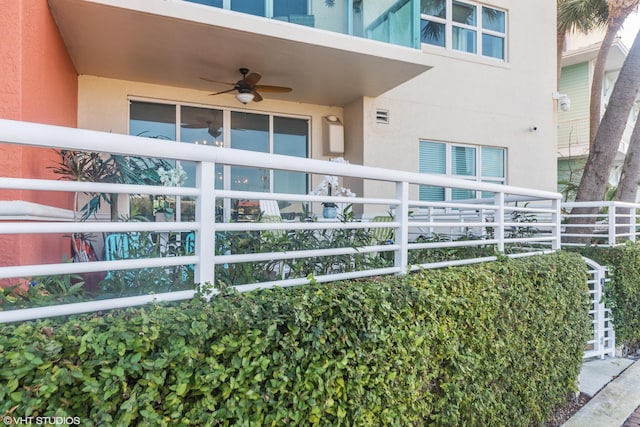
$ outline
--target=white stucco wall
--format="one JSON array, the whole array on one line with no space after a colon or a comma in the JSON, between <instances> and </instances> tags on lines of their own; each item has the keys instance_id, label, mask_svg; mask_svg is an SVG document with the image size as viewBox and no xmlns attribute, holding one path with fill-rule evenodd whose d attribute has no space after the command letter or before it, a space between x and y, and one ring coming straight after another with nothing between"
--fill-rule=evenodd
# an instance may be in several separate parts
<instances>
[{"instance_id":1,"label":"white stucco wall","mask_svg":"<svg viewBox=\"0 0 640 427\"><path fill-rule=\"evenodd\" d=\"M366 99L364 119L365 140L363 160L365 164L414 171L418 171L418 141L422 139L456 143L507 147L507 184L550 190L556 189L555 134L554 112L556 102L551 98L555 88L555 3L530 0L516 2L494 1L492 5L508 9L508 33L507 62L502 62L429 46L423 48L425 55L430 55L434 68L376 99ZM375 124L375 112L377 108L389 110L390 124L386 125ZM538 130L531 133L530 126L536 126Z\"/></svg>"}]
</instances>

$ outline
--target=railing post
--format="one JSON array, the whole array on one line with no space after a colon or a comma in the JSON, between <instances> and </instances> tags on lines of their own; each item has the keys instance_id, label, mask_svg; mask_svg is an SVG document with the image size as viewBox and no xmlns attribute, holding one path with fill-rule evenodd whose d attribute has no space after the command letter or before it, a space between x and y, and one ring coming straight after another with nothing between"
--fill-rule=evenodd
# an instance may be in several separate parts
<instances>
[{"instance_id":1,"label":"railing post","mask_svg":"<svg viewBox=\"0 0 640 427\"><path fill-rule=\"evenodd\" d=\"M608 245L611 247L615 246L616 242L616 207L615 203L609 203L608 216Z\"/></svg>"},{"instance_id":2,"label":"railing post","mask_svg":"<svg viewBox=\"0 0 640 427\"><path fill-rule=\"evenodd\" d=\"M562 226L561 203L561 199L552 199L552 210L553 208L552 220L554 224L553 229L552 250L560 250L562 245Z\"/></svg>"},{"instance_id":3,"label":"railing post","mask_svg":"<svg viewBox=\"0 0 640 427\"><path fill-rule=\"evenodd\" d=\"M215 256L215 164L211 162L198 162L196 168L196 186L201 192L196 204L195 217L196 221L200 226L200 230L195 237L195 254L199 257L199 261L195 266L195 283L202 285L207 283L214 284L215 270L214 258Z\"/></svg>"},{"instance_id":4,"label":"railing post","mask_svg":"<svg viewBox=\"0 0 640 427\"><path fill-rule=\"evenodd\" d=\"M636 207L635 205L629 209L630 217L629 222L630 220L629 229L629 239L633 242L637 241L636 240Z\"/></svg>"},{"instance_id":5,"label":"railing post","mask_svg":"<svg viewBox=\"0 0 640 427\"><path fill-rule=\"evenodd\" d=\"M499 192L497 195L497 205L496 218L498 223L496 229L496 238L498 241L498 251L504 252L505 226L505 198L503 192Z\"/></svg>"},{"instance_id":6,"label":"railing post","mask_svg":"<svg viewBox=\"0 0 640 427\"><path fill-rule=\"evenodd\" d=\"M395 253L395 267L399 268L399 274L403 275L407 274L408 268L408 237L409 221L408 217L409 213L409 186L408 182L404 181L396 183L396 198L400 200L400 203L396 210L396 219L400 224L399 228L396 233L400 247Z\"/></svg>"}]
</instances>

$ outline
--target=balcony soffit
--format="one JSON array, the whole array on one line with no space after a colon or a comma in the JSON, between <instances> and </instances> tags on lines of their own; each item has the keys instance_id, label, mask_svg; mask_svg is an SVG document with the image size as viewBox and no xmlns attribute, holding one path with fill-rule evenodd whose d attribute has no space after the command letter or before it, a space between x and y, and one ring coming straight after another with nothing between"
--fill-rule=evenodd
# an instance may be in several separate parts
<instances>
[{"instance_id":1,"label":"balcony soffit","mask_svg":"<svg viewBox=\"0 0 640 427\"><path fill-rule=\"evenodd\" d=\"M227 89L228 86L203 81L201 77L224 82L236 82L240 77L237 69L244 66L263 75L262 84L293 87L292 93L279 94L269 93L268 98L323 105L344 106L361 97L375 97L421 74L430 68L426 61L428 57L422 51L239 13L177 0L49 0L50 8L78 73L214 92Z\"/></svg>"}]
</instances>

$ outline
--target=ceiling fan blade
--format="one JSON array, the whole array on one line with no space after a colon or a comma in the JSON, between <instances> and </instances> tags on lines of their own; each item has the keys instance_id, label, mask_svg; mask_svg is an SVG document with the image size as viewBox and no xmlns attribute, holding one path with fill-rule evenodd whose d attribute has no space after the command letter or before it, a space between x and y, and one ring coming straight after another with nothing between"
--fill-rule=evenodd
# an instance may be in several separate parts
<instances>
[{"instance_id":1,"label":"ceiling fan blade","mask_svg":"<svg viewBox=\"0 0 640 427\"><path fill-rule=\"evenodd\" d=\"M254 96L253 102L259 102L263 100L262 96L256 91L255 90L251 92Z\"/></svg>"},{"instance_id":2,"label":"ceiling fan blade","mask_svg":"<svg viewBox=\"0 0 640 427\"><path fill-rule=\"evenodd\" d=\"M256 90L259 90L265 92L280 93L284 93L291 92L293 88L279 86L261 85L256 85Z\"/></svg>"},{"instance_id":3,"label":"ceiling fan blade","mask_svg":"<svg viewBox=\"0 0 640 427\"><path fill-rule=\"evenodd\" d=\"M181 127L187 129L202 129L207 128L210 126L206 123L195 123L191 124L182 124Z\"/></svg>"},{"instance_id":4,"label":"ceiling fan blade","mask_svg":"<svg viewBox=\"0 0 640 427\"><path fill-rule=\"evenodd\" d=\"M235 86L235 83L224 82L210 79L201 77L199 78L205 81L222 84L228 85Z\"/></svg>"},{"instance_id":5,"label":"ceiling fan blade","mask_svg":"<svg viewBox=\"0 0 640 427\"><path fill-rule=\"evenodd\" d=\"M262 76L259 74L254 72L246 76L244 80L249 86L255 86L261 78Z\"/></svg>"},{"instance_id":6,"label":"ceiling fan blade","mask_svg":"<svg viewBox=\"0 0 640 427\"><path fill-rule=\"evenodd\" d=\"M235 90L236 90L235 86L234 88L227 90L215 93L211 93L210 96L222 94L231 92Z\"/></svg>"}]
</instances>

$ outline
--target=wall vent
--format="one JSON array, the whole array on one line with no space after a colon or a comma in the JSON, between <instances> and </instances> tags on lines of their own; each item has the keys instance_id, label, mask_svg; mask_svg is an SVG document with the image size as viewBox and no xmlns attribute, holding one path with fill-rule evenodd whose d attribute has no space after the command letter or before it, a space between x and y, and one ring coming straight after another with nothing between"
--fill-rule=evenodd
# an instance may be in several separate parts
<instances>
[{"instance_id":1,"label":"wall vent","mask_svg":"<svg viewBox=\"0 0 640 427\"><path fill-rule=\"evenodd\" d=\"M376 109L376 123L383 124L389 124L389 111L387 110L378 109L377 111Z\"/></svg>"}]
</instances>

